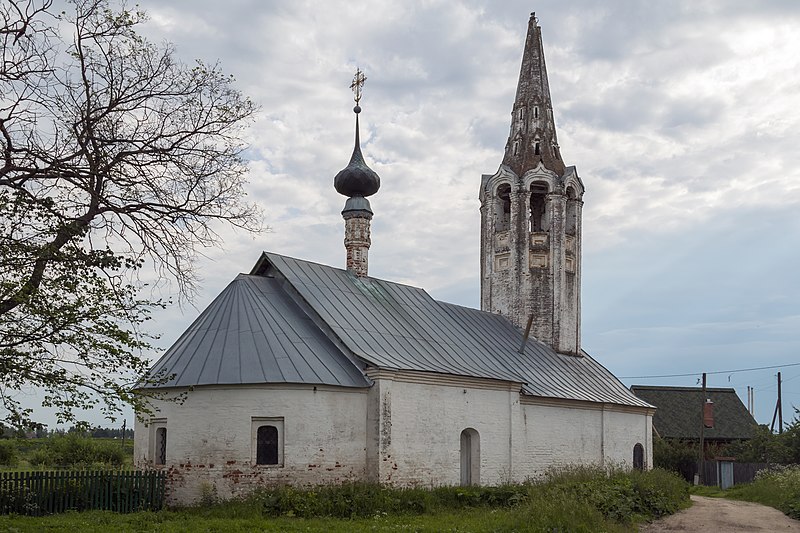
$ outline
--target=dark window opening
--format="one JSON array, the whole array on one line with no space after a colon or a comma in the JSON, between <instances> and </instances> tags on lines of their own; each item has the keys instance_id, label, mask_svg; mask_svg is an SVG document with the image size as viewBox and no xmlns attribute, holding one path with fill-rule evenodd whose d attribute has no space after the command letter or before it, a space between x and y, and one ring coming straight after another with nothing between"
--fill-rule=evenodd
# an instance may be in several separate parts
<instances>
[{"instance_id":1,"label":"dark window opening","mask_svg":"<svg viewBox=\"0 0 800 533\"><path fill-rule=\"evenodd\" d=\"M514 141L513 146L513 154L514 156L518 155L519 147L519 141Z\"/></svg>"},{"instance_id":2,"label":"dark window opening","mask_svg":"<svg viewBox=\"0 0 800 533\"><path fill-rule=\"evenodd\" d=\"M535 155L541 155L540 152L540 142L536 141L538 142L535 142Z\"/></svg>"},{"instance_id":3,"label":"dark window opening","mask_svg":"<svg viewBox=\"0 0 800 533\"><path fill-rule=\"evenodd\" d=\"M541 232L546 231L546 206L545 197L547 193L547 187L545 184L537 183L531 185L530 206L530 232Z\"/></svg>"},{"instance_id":4,"label":"dark window opening","mask_svg":"<svg viewBox=\"0 0 800 533\"><path fill-rule=\"evenodd\" d=\"M536 107L534 107L534 118L537 119L539 118L539 113L538 106Z\"/></svg>"},{"instance_id":5,"label":"dark window opening","mask_svg":"<svg viewBox=\"0 0 800 533\"><path fill-rule=\"evenodd\" d=\"M161 428L157 428L156 433L155 461L155 464L160 465L166 465L166 455L167 433L167 429L163 427Z\"/></svg>"},{"instance_id":6,"label":"dark window opening","mask_svg":"<svg viewBox=\"0 0 800 533\"><path fill-rule=\"evenodd\" d=\"M638 443L634 446L633 453L633 468L640 471L644 469L644 449L642 444Z\"/></svg>"},{"instance_id":7,"label":"dark window opening","mask_svg":"<svg viewBox=\"0 0 800 533\"><path fill-rule=\"evenodd\" d=\"M274 426L267 425L258 427L257 432L257 443L256 464L263 465L275 465L279 464L279 454L278 429Z\"/></svg>"},{"instance_id":8,"label":"dark window opening","mask_svg":"<svg viewBox=\"0 0 800 533\"><path fill-rule=\"evenodd\" d=\"M498 187L497 192L497 199L495 215L496 219L496 231L507 231L510 226L510 213L511 209L510 192L510 186L507 184L503 184Z\"/></svg>"}]
</instances>

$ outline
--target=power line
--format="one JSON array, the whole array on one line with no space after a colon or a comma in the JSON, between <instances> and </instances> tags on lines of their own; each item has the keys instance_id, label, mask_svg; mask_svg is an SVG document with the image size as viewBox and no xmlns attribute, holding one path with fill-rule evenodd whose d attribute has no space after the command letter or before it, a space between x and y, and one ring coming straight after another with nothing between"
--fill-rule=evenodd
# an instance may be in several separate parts
<instances>
[{"instance_id":1,"label":"power line","mask_svg":"<svg viewBox=\"0 0 800 533\"><path fill-rule=\"evenodd\" d=\"M742 369L706 372L706 374L731 374L736 373L762 370L783 368L787 367L800 366L800 363L791 363L789 364L777 365ZM639 376L622 376L618 379L653 379L660 378L683 377L691 377L700 375L702 372L696 372L692 373L677 374L661 375Z\"/></svg>"}]
</instances>

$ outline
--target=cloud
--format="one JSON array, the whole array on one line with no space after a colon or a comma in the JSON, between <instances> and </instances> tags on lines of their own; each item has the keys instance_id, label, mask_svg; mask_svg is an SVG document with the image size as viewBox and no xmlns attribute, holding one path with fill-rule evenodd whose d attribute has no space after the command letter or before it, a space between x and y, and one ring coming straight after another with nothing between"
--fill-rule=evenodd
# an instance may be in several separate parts
<instances>
[{"instance_id":1,"label":"cloud","mask_svg":"<svg viewBox=\"0 0 800 533\"><path fill-rule=\"evenodd\" d=\"M536 5L542 27L559 141L567 164L575 164L587 188L584 210L583 338L590 351L615 372L700 369L717 367L796 358L797 344L783 324L796 325L798 295L792 265L799 265L797 211L800 206L800 55L800 3L790 1L573 1L544 0ZM449 1L370 2L316 1L283 2L180 0L139 0L152 17L145 31L153 41L173 40L183 60L218 61L262 109L248 137L251 144L250 198L262 205L272 232L254 239L225 230L226 248L199 259L206 281L196 303L200 309L239 272L248 271L263 249L333 265L344 265L342 207L345 200L332 189L333 176L347 164L353 147L353 104L348 87L356 65L364 69L368 78L362 103L362 146L368 164L382 176L382 189L371 200L375 214L370 264L371 274L426 288L434 296L466 305L478 305L479 189L481 173L494 173L502 159L530 9L529 2ZM197 313L169 311L158 316L167 345Z\"/></svg>"}]
</instances>

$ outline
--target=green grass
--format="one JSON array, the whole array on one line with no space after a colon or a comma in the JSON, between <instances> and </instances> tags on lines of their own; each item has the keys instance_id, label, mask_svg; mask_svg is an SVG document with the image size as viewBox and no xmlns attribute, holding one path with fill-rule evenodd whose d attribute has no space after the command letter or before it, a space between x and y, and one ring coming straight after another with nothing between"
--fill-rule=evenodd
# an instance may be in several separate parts
<instances>
[{"instance_id":1,"label":"green grass","mask_svg":"<svg viewBox=\"0 0 800 533\"><path fill-rule=\"evenodd\" d=\"M800 464L782 467L775 467L768 471L760 471L753 482L734 486L725 493L727 498L759 503L776 508L791 517L800 520Z\"/></svg>"},{"instance_id":2,"label":"green grass","mask_svg":"<svg viewBox=\"0 0 800 533\"><path fill-rule=\"evenodd\" d=\"M301 490L286 488L261 491L247 498L211 505L212 493L205 504L190 508L121 515L109 512L68 513L40 518L11 516L0 517L0 531L163 531L167 532L190 531L323 531L327 532L378 531L480 532L485 531L578 532L614 532L635 531L637 523L663 516L688 505L688 485L676 475L658 470L642 473L606 472L590 468L573 468L550 472L542 483L493 487L446 487L434 489L393 489L371 485L357 484Z\"/></svg>"}]
</instances>

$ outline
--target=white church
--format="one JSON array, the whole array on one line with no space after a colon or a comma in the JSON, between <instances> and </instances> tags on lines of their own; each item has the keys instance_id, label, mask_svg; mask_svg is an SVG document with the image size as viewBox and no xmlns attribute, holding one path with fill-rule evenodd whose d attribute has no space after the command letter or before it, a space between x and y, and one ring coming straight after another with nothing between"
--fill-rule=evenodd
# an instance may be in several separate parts
<instances>
[{"instance_id":1,"label":"white church","mask_svg":"<svg viewBox=\"0 0 800 533\"><path fill-rule=\"evenodd\" d=\"M585 464L649 468L652 463L652 406L634 396L615 376L580 348L581 209L584 187L574 167L565 166L557 143L540 29L533 14L530 19L505 156L496 174L482 176L479 195L481 203L481 308L477 310L434 300L425 290L368 276L371 210L367 197L379 191L380 179L363 160L357 133L361 79L356 75L356 140L351 162L334 179L335 190L348 197L344 207L346 266L345 270L265 251L248 274L239 274L151 369L170 377L157 388L168 396L183 396L184 402L155 401L155 415L136 421L135 462L140 467L166 469L171 503L192 503L211 485L222 498L240 495L260 486L331 484L357 480L400 486L491 485L536 478L552 465Z\"/></svg>"}]
</instances>

